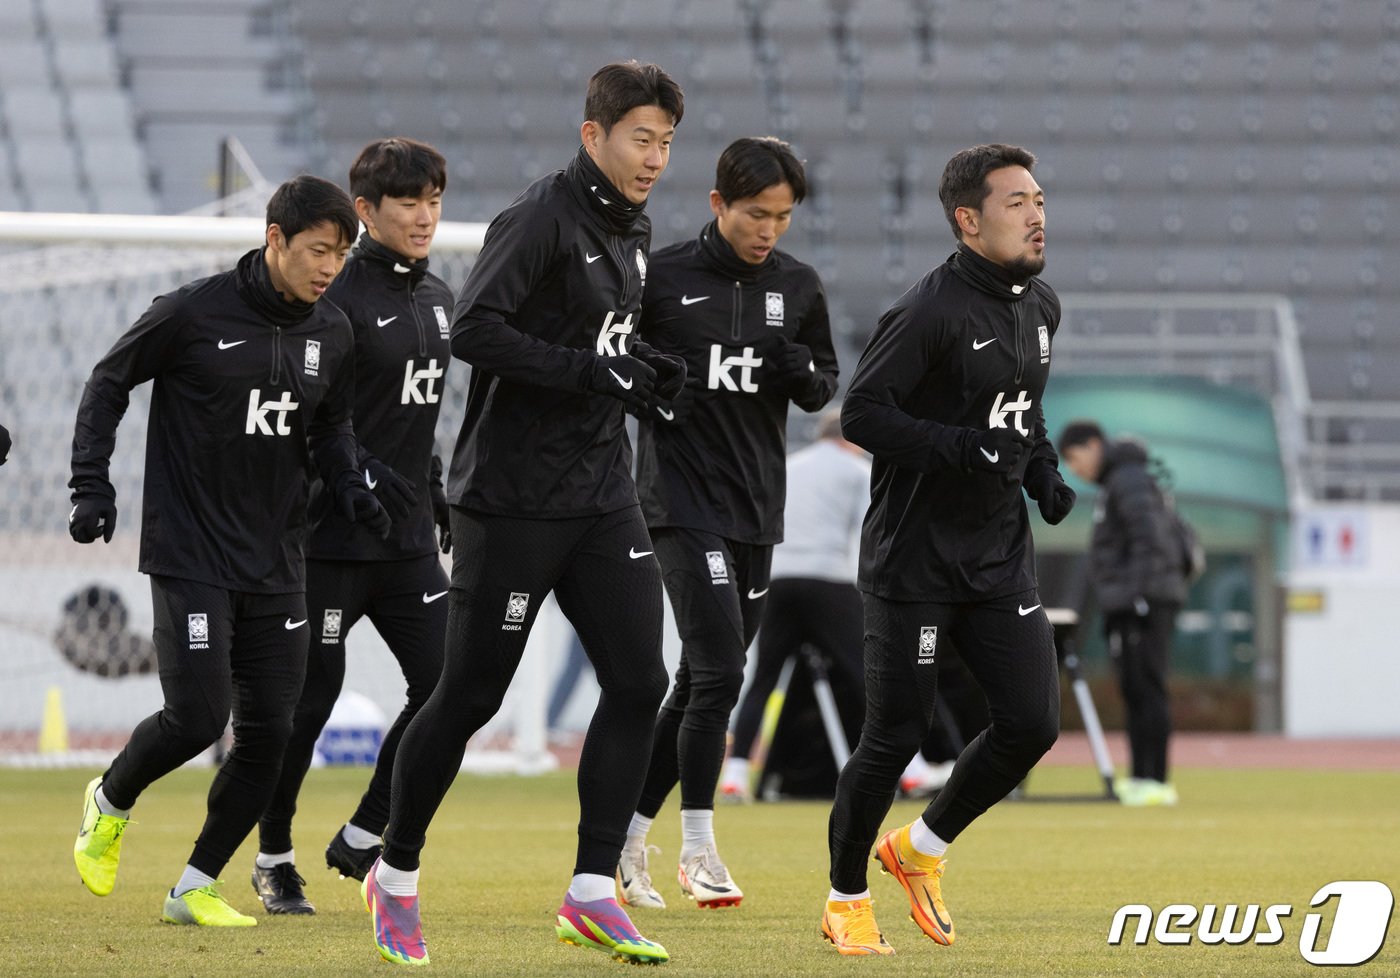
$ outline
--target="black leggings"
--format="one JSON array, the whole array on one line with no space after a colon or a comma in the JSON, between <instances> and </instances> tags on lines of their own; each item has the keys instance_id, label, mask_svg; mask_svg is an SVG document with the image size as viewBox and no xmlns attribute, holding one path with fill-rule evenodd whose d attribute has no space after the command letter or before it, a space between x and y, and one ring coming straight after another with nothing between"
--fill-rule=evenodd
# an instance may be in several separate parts
<instances>
[{"instance_id":1,"label":"black leggings","mask_svg":"<svg viewBox=\"0 0 1400 978\"><path fill-rule=\"evenodd\" d=\"M899 776L927 734L934 717L938 649L950 639L986 696L991 723L959 756L950 779L921 815L927 827L949 843L972 821L1008 794L1053 744L1059 731L1058 668L1051 627L1034 590L975 604L904 603L864 594L866 717L858 746L839 777L829 827L832 886L840 892L857 893L867 889L866 869L878 829L893 800Z\"/></svg>"},{"instance_id":2,"label":"black leggings","mask_svg":"<svg viewBox=\"0 0 1400 978\"><path fill-rule=\"evenodd\" d=\"M316 743L342 690L346 668L345 640L355 623L367 616L399 664L406 682L406 703L385 734L369 784L350 822L379 836L388 821L393 760L404 730L430 695L442 671L444 635L446 626L448 579L435 553L415 558L391 561L307 561L307 608L311 626L306 676L276 790L260 822L260 851L277 854L293 849L291 828L298 795L312 761Z\"/></svg>"},{"instance_id":3,"label":"black leggings","mask_svg":"<svg viewBox=\"0 0 1400 978\"><path fill-rule=\"evenodd\" d=\"M1171 722L1167 673L1179 604L1153 602L1147 616L1141 618L1131 613L1110 615L1106 622L1109 652L1117 667L1125 708L1133 777L1166 782L1168 773L1168 744L1171 732Z\"/></svg>"},{"instance_id":4,"label":"black leggings","mask_svg":"<svg viewBox=\"0 0 1400 978\"><path fill-rule=\"evenodd\" d=\"M742 687L746 652L761 620L769 586L772 546L741 544L698 530L665 528L652 531L683 646L671 694L657 717L650 763L637 812L655 818L671 789L680 781L682 809L712 809L723 760L728 723Z\"/></svg>"},{"instance_id":5,"label":"black leggings","mask_svg":"<svg viewBox=\"0 0 1400 978\"><path fill-rule=\"evenodd\" d=\"M645 771L639 759L649 756L655 713L666 690L666 676L661 654L662 610L659 566L638 507L580 519L536 520L487 515L452 507L454 556L444 668L436 689L405 731L395 762L384 858L391 867L407 870L418 868L427 828L459 769L468 739L497 713L517 669L540 604L551 591L585 647L602 692L584 741L578 769L579 839L574 873L613 875Z\"/></svg>"},{"instance_id":6,"label":"black leggings","mask_svg":"<svg viewBox=\"0 0 1400 978\"><path fill-rule=\"evenodd\" d=\"M160 711L141 721L102 779L104 794L116 808L131 808L148 785L203 752L221 736L232 714L233 745L215 776L208 795L207 816L188 863L216 878L257 822L276 785L305 669L308 627L304 593L263 595L229 591L215 586L180 579L152 576L155 643L165 703Z\"/></svg>"}]
</instances>

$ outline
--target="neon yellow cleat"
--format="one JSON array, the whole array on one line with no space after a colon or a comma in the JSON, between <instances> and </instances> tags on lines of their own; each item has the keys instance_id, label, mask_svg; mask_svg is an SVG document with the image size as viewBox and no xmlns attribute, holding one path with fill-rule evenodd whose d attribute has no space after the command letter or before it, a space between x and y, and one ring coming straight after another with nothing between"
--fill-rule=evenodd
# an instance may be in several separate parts
<instances>
[{"instance_id":1,"label":"neon yellow cleat","mask_svg":"<svg viewBox=\"0 0 1400 978\"><path fill-rule=\"evenodd\" d=\"M228 904L216 888L220 883L216 883L186 892L177 897L170 892L165 899L162 920L167 923L211 927L248 927L257 925L256 918L241 913Z\"/></svg>"},{"instance_id":2,"label":"neon yellow cleat","mask_svg":"<svg viewBox=\"0 0 1400 978\"><path fill-rule=\"evenodd\" d=\"M75 863L82 881L91 892L99 896L109 895L113 890L120 857L122 836L130 820L101 813L96 805L95 794L103 781L100 775L88 783L84 793L83 811L78 834L74 846Z\"/></svg>"}]
</instances>

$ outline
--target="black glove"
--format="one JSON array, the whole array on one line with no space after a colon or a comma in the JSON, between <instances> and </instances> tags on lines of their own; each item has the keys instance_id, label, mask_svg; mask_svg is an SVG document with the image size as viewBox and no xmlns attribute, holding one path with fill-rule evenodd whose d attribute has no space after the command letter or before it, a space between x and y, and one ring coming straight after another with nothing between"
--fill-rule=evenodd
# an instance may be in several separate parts
<instances>
[{"instance_id":1,"label":"black glove","mask_svg":"<svg viewBox=\"0 0 1400 978\"><path fill-rule=\"evenodd\" d=\"M12 440L8 429L0 424L0 465L3 465L7 460L8 453L12 446Z\"/></svg>"},{"instance_id":2,"label":"black glove","mask_svg":"<svg viewBox=\"0 0 1400 978\"><path fill-rule=\"evenodd\" d=\"M74 503L69 516L69 528L71 537L77 542L85 544L94 542L100 534L105 542L110 542L114 531L117 514L114 498L97 494L86 494L74 497Z\"/></svg>"},{"instance_id":3,"label":"black glove","mask_svg":"<svg viewBox=\"0 0 1400 978\"><path fill-rule=\"evenodd\" d=\"M585 389L593 393L607 395L622 401L624 405L640 411L645 410L651 402L658 374L651 366L630 355L596 356L585 375Z\"/></svg>"},{"instance_id":4,"label":"black glove","mask_svg":"<svg viewBox=\"0 0 1400 978\"><path fill-rule=\"evenodd\" d=\"M648 418L652 420L660 419L660 423L679 426L687 423L699 392L705 388L705 382L697 377L688 378L678 392L667 402L656 404Z\"/></svg>"},{"instance_id":5,"label":"black glove","mask_svg":"<svg viewBox=\"0 0 1400 978\"><path fill-rule=\"evenodd\" d=\"M438 533L441 552L445 554L450 553L452 545L450 523L450 508L446 495L443 480L443 463L439 456L435 455L431 457L430 470L430 496L434 520Z\"/></svg>"},{"instance_id":6,"label":"black glove","mask_svg":"<svg viewBox=\"0 0 1400 978\"><path fill-rule=\"evenodd\" d=\"M1071 512L1076 500L1076 492L1066 484L1055 466L1046 463L1040 466L1034 475L1028 473L1024 483L1025 489L1030 498L1037 501L1042 518L1048 525L1057 525Z\"/></svg>"},{"instance_id":7,"label":"black glove","mask_svg":"<svg viewBox=\"0 0 1400 978\"><path fill-rule=\"evenodd\" d=\"M642 349L640 343L630 354L652 368L657 373L652 403L669 401L675 398L683 388L687 379L687 365L683 357L664 353L648 348Z\"/></svg>"},{"instance_id":8,"label":"black glove","mask_svg":"<svg viewBox=\"0 0 1400 978\"><path fill-rule=\"evenodd\" d=\"M393 523L388 513L373 492L356 472L342 479L336 493L337 505L342 516L349 522L362 524L369 530L381 538L387 538Z\"/></svg>"},{"instance_id":9,"label":"black glove","mask_svg":"<svg viewBox=\"0 0 1400 978\"><path fill-rule=\"evenodd\" d=\"M790 396L801 394L812 386L816 378L816 370L810 348L805 345L782 338L779 344L772 350L766 354L765 358L781 389Z\"/></svg>"},{"instance_id":10,"label":"black glove","mask_svg":"<svg viewBox=\"0 0 1400 978\"><path fill-rule=\"evenodd\" d=\"M401 520L411 514L417 503L416 484L408 480L373 455L366 455L363 460L363 471L365 483L395 520Z\"/></svg>"},{"instance_id":11,"label":"black glove","mask_svg":"<svg viewBox=\"0 0 1400 978\"><path fill-rule=\"evenodd\" d=\"M967 442L966 467L1003 474L1014 471L1021 457L1033 447L1033 441L1013 428L993 428L977 432Z\"/></svg>"}]
</instances>

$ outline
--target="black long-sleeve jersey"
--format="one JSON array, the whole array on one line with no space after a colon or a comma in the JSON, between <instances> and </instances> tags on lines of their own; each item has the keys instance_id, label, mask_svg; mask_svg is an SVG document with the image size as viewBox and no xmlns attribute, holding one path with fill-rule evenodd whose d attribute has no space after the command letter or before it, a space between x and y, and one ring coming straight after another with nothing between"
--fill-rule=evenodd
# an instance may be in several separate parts
<instances>
[{"instance_id":1,"label":"black long-sleeve jersey","mask_svg":"<svg viewBox=\"0 0 1400 978\"><path fill-rule=\"evenodd\" d=\"M786 479L785 436L789 400L810 413L827 404L837 388L838 367L831 338L825 293L815 269L776 249L758 266L741 261L711 222L696 239L674 244L653 254L642 313L643 335L649 347L685 358L695 397L688 416L672 424L665 409L653 409L639 427L637 484L645 518L650 527L680 527L710 531L730 540L753 544L775 544L782 541ZM810 347L814 368L809 384L793 392L768 364L773 351L788 340Z\"/></svg>"},{"instance_id":2,"label":"black long-sleeve jersey","mask_svg":"<svg viewBox=\"0 0 1400 978\"><path fill-rule=\"evenodd\" d=\"M489 224L482 249L458 297L451 333L452 354L473 365L463 425L455 448L448 487L449 501L480 512L536 518L563 518L608 513L638 503L620 400L587 392L587 380L598 357L628 353L639 319L650 241L650 223L641 206L628 205L582 149L568 167L537 180Z\"/></svg>"},{"instance_id":3,"label":"black long-sleeve jersey","mask_svg":"<svg viewBox=\"0 0 1400 978\"><path fill-rule=\"evenodd\" d=\"M323 298L333 302L348 315L355 340L355 379L354 430L361 447L416 485L417 502L411 515L394 521L388 537L382 538L362 526L346 521L335 506L323 504L324 482L313 486L311 511L315 516L307 554L314 558L340 560L385 560L404 559L436 552L435 531L430 493L430 468L436 427L450 354L449 335L453 296L447 284L428 271L428 260L413 262L384 247L365 233Z\"/></svg>"},{"instance_id":4,"label":"black long-sleeve jersey","mask_svg":"<svg viewBox=\"0 0 1400 978\"><path fill-rule=\"evenodd\" d=\"M80 402L73 445L71 486L75 499L90 494L115 498L107 473L117 430L135 386L154 379L147 437L139 568L143 573L176 577L243 592L274 594L303 591L308 491L313 456L322 477L332 484L356 467L356 446L350 422L354 391L353 337L344 314L331 303L289 303L272 287L260 248L244 255L235 269L190 283L157 299L95 366Z\"/></svg>"},{"instance_id":5,"label":"black long-sleeve jersey","mask_svg":"<svg viewBox=\"0 0 1400 978\"><path fill-rule=\"evenodd\" d=\"M881 317L855 372L842 411L844 436L873 453L871 503L863 525L858 586L889 601L957 601L992 599L1036 587L1034 555L1022 485L1028 467L1058 464L1046 434L1041 401L1050 366L1052 341L1060 319L1059 299L1043 281L1012 282L1001 267L961 245L946 263L931 270ZM967 459L981 430L1011 426L1034 440L1034 446L1008 475L969 468Z\"/></svg>"}]
</instances>

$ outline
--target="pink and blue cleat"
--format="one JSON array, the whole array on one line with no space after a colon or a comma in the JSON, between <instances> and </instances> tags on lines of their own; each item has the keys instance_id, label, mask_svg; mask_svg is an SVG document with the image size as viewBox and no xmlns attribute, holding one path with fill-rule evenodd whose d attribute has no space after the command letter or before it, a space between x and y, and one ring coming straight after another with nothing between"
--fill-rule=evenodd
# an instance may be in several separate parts
<instances>
[{"instance_id":1,"label":"pink and blue cleat","mask_svg":"<svg viewBox=\"0 0 1400 978\"><path fill-rule=\"evenodd\" d=\"M641 936L625 912L614 899L609 898L580 903L567 894L557 913L556 935L565 943L601 950L624 962L644 964L660 964L670 959L664 947Z\"/></svg>"},{"instance_id":2,"label":"pink and blue cleat","mask_svg":"<svg viewBox=\"0 0 1400 978\"><path fill-rule=\"evenodd\" d=\"M373 922L376 946L383 959L391 963L416 966L429 964L429 958L421 928L418 896L400 897L388 893L377 884L376 873L381 863L377 859L366 875L361 888L362 895Z\"/></svg>"}]
</instances>

